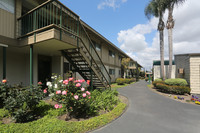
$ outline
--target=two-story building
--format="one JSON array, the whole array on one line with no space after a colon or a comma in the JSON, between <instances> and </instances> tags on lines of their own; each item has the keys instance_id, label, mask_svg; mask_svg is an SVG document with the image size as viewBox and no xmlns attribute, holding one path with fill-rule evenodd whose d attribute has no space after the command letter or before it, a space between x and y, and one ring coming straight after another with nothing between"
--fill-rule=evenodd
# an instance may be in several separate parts
<instances>
[{"instance_id":1,"label":"two-story building","mask_svg":"<svg viewBox=\"0 0 200 133\"><path fill-rule=\"evenodd\" d=\"M76 73L80 73L74 75L80 76L86 80L91 80L91 84L96 87L110 87L110 82L114 82L116 78L121 77L122 70L121 61L122 58L128 58L130 57L87 24L81 20L79 16L57 0L1 0L0 3L0 67L0 77L8 80L10 84L21 84L24 86L35 84L39 81L45 82L50 79L52 73L56 73L62 76L64 76L66 72L70 70Z\"/></svg>"}]
</instances>

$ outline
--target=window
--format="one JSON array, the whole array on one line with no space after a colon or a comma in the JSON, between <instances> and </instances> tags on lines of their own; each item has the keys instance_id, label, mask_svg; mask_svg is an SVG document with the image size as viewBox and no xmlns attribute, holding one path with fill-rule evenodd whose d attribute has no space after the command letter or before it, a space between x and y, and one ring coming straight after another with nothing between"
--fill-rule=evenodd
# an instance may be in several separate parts
<instances>
[{"instance_id":1,"label":"window","mask_svg":"<svg viewBox=\"0 0 200 133\"><path fill-rule=\"evenodd\" d=\"M15 1L13 0L0 0L0 8L7 11L11 13L14 13L15 7Z\"/></svg>"},{"instance_id":2,"label":"window","mask_svg":"<svg viewBox=\"0 0 200 133\"><path fill-rule=\"evenodd\" d=\"M101 45L96 43L95 42L95 47L97 51L101 51Z\"/></svg>"},{"instance_id":3,"label":"window","mask_svg":"<svg viewBox=\"0 0 200 133\"><path fill-rule=\"evenodd\" d=\"M101 51L101 45L97 43L94 41L92 41L96 50L99 51Z\"/></svg>"},{"instance_id":4,"label":"window","mask_svg":"<svg viewBox=\"0 0 200 133\"><path fill-rule=\"evenodd\" d=\"M109 74L111 75L115 75L115 69L109 69Z\"/></svg>"},{"instance_id":5,"label":"window","mask_svg":"<svg viewBox=\"0 0 200 133\"><path fill-rule=\"evenodd\" d=\"M114 58L115 57L115 53L109 50L109 56L113 57Z\"/></svg>"}]
</instances>

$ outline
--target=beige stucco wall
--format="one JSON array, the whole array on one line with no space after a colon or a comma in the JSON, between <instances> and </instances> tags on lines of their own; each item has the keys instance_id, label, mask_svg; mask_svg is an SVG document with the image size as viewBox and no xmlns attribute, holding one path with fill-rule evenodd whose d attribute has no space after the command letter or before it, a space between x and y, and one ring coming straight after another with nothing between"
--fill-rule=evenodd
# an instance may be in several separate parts
<instances>
[{"instance_id":1,"label":"beige stucco wall","mask_svg":"<svg viewBox=\"0 0 200 133\"><path fill-rule=\"evenodd\" d=\"M24 85L28 85L29 83L29 65L29 57L26 53L22 53L18 52L19 48L8 47L7 50L6 68L6 75L7 79L9 82L9 84L18 84L22 83ZM2 59L2 54L0 54L0 59ZM2 72L2 64L0 67L0 68ZM2 76L1 77L2 79Z\"/></svg>"},{"instance_id":2,"label":"beige stucco wall","mask_svg":"<svg viewBox=\"0 0 200 133\"><path fill-rule=\"evenodd\" d=\"M154 80L157 79L161 78L160 65L154 65L153 69L154 79ZM176 65L173 65L172 68L172 73L171 78L175 78L176 69ZM169 67L170 66L166 65L164 67L165 77L167 78Z\"/></svg>"},{"instance_id":3,"label":"beige stucco wall","mask_svg":"<svg viewBox=\"0 0 200 133\"><path fill-rule=\"evenodd\" d=\"M15 21L14 17L15 15L9 12L2 9L0 9L0 35L5 36L10 38L14 38L15 33L14 35L15 30L14 29L15 25Z\"/></svg>"},{"instance_id":4,"label":"beige stucco wall","mask_svg":"<svg viewBox=\"0 0 200 133\"><path fill-rule=\"evenodd\" d=\"M191 93L195 93L200 94L200 55L198 56L190 56L190 81Z\"/></svg>"}]
</instances>

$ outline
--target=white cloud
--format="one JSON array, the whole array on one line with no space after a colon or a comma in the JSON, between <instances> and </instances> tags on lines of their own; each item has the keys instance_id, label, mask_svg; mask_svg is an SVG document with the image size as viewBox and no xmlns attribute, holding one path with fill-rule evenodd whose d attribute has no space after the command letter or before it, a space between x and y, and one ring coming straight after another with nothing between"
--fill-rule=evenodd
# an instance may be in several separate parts
<instances>
[{"instance_id":1,"label":"white cloud","mask_svg":"<svg viewBox=\"0 0 200 133\"><path fill-rule=\"evenodd\" d=\"M199 4L200 6L200 1L198 0L187 0L183 5L179 5L179 7L175 7L174 12L175 26L173 32L173 44L174 54L195 53L200 53L200 27L199 25L200 21L200 17L199 13L200 11ZM126 51L128 55L129 55L134 59L138 61L141 65L149 69L152 65L153 60L159 60L160 58L159 35L158 31L154 36L152 44L148 45L145 35L148 34L152 34L152 32L156 30L158 22L158 20L154 18L148 23L146 24L139 24L130 29L121 31L118 34L118 41L120 44L120 48ZM166 29L165 29L164 33L165 51L165 59L168 59L168 33ZM166 23L168 14L167 10L164 18Z\"/></svg>"},{"instance_id":2,"label":"white cloud","mask_svg":"<svg viewBox=\"0 0 200 133\"><path fill-rule=\"evenodd\" d=\"M106 6L109 7L113 8L115 11L115 9L120 7L120 4L127 2L127 0L104 0L104 1L100 3L97 7L99 10L102 9L104 9Z\"/></svg>"}]
</instances>

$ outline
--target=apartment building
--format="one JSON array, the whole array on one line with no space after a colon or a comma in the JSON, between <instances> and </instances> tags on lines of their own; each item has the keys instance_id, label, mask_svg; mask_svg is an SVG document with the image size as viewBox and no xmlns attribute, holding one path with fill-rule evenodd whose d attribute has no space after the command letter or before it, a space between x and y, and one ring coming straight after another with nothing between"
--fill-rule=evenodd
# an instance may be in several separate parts
<instances>
[{"instance_id":1,"label":"apartment building","mask_svg":"<svg viewBox=\"0 0 200 133\"><path fill-rule=\"evenodd\" d=\"M6 78L12 84L21 84L25 86L35 84L39 81L45 82L50 79L52 73L56 73L64 77L65 73L72 70L78 78L80 77L86 80L91 80L91 84L96 87L110 87L110 82L114 82L116 78L121 77L122 73L121 59L130 57L122 51L108 40L87 24L81 20L79 16L57 0L0 0L0 54L0 77L4 79Z\"/></svg>"}]
</instances>

